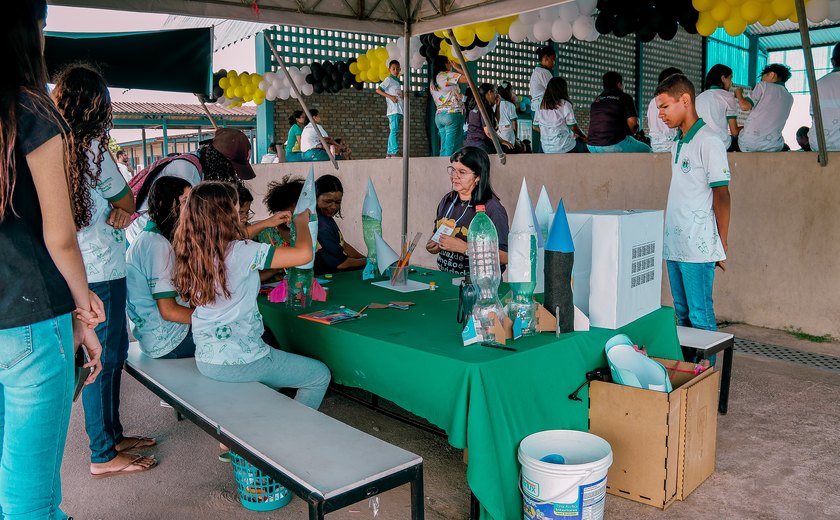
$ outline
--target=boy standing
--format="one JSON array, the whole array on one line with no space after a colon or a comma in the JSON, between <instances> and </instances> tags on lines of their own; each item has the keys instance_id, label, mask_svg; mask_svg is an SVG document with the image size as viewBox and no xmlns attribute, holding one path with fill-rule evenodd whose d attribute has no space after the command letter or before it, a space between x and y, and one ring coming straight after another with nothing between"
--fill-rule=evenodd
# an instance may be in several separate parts
<instances>
[{"instance_id":1,"label":"boy standing","mask_svg":"<svg viewBox=\"0 0 840 520\"><path fill-rule=\"evenodd\" d=\"M389 137L386 158L397 157L399 156L398 136L401 125L403 114L402 98L403 96L402 85L399 79L401 69L398 61L392 60L389 64L390 75L380 83L376 90L376 93L386 98L387 109L386 114L389 120Z\"/></svg>"},{"instance_id":2,"label":"boy standing","mask_svg":"<svg viewBox=\"0 0 840 520\"><path fill-rule=\"evenodd\" d=\"M717 330L712 296L713 282L716 266L725 271L730 212L730 196L729 191L730 173L725 147L719 136L698 117L694 104L695 88L685 75L671 75L659 85L655 93L660 118L671 128L677 128L677 135L672 146L672 176L666 211L663 255L666 260L675 310L680 325L709 330Z\"/></svg>"},{"instance_id":3,"label":"boy standing","mask_svg":"<svg viewBox=\"0 0 840 520\"><path fill-rule=\"evenodd\" d=\"M538 64L533 71L530 79L529 90L531 98L531 105L533 113L533 130L539 132L539 122L538 113L549 81L553 78L556 59L556 52L552 46L544 46L537 49ZM535 146L539 142L539 139L531 140Z\"/></svg>"}]
</instances>

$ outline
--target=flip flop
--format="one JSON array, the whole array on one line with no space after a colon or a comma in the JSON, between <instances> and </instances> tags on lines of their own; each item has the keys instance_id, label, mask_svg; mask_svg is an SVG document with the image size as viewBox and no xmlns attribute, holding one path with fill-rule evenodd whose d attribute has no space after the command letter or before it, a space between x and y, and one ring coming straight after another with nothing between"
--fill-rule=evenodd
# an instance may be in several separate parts
<instances>
[{"instance_id":1,"label":"flip flop","mask_svg":"<svg viewBox=\"0 0 840 520\"><path fill-rule=\"evenodd\" d=\"M119 452L124 452L129 451L135 449L140 449L155 446L157 441L153 438L141 436L127 436L123 438L123 441L131 441L128 445L124 447L117 450Z\"/></svg>"},{"instance_id":2,"label":"flip flop","mask_svg":"<svg viewBox=\"0 0 840 520\"><path fill-rule=\"evenodd\" d=\"M157 461L141 455L136 455L132 460L120 468L115 470L97 474L90 473L92 479L103 479L115 476L130 475L147 471L153 468L157 465ZM136 463L143 459L150 459L153 463L147 467L138 466ZM131 466L141 467L142 469L130 471L124 471Z\"/></svg>"}]
</instances>

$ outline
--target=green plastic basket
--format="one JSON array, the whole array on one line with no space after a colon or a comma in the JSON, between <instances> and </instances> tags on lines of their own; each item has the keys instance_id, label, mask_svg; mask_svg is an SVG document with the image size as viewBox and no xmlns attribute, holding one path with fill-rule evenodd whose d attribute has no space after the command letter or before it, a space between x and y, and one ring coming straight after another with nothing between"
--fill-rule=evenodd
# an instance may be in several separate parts
<instances>
[{"instance_id":1,"label":"green plastic basket","mask_svg":"<svg viewBox=\"0 0 840 520\"><path fill-rule=\"evenodd\" d=\"M285 488L237 454L230 452L235 479L241 504L247 509L254 511L264 512L278 509L288 504L292 498L292 494Z\"/></svg>"}]
</instances>

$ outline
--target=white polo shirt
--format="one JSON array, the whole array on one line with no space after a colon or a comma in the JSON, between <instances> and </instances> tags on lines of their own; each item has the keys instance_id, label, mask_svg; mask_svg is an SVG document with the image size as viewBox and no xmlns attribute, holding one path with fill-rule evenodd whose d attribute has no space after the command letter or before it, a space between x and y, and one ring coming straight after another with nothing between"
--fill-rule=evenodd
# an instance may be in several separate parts
<instances>
[{"instance_id":1,"label":"white polo shirt","mask_svg":"<svg viewBox=\"0 0 840 520\"><path fill-rule=\"evenodd\" d=\"M745 152L770 152L781 151L784 145L782 132L791 110L793 103L793 97L783 85L761 81L753 90L747 99L753 107L749 114L742 130L739 135L739 148Z\"/></svg>"},{"instance_id":2,"label":"white polo shirt","mask_svg":"<svg viewBox=\"0 0 840 520\"><path fill-rule=\"evenodd\" d=\"M216 365L226 365L247 364L258 360L268 354L269 348L261 339L264 331L263 321L257 305L257 298L260 287L259 270L270 268L274 250L273 246L248 240L241 240L230 243L225 259L227 288L230 294L226 299L222 293L221 288L217 288L217 299L213 304L197 306L193 314L193 338L196 345L196 359L201 362Z\"/></svg>"},{"instance_id":3,"label":"white polo shirt","mask_svg":"<svg viewBox=\"0 0 840 520\"><path fill-rule=\"evenodd\" d=\"M500 103L499 112L499 136L511 143L514 143L515 139L515 135L511 123L517 119L517 114L515 105L510 101L502 99Z\"/></svg>"},{"instance_id":4,"label":"white polo shirt","mask_svg":"<svg viewBox=\"0 0 840 520\"><path fill-rule=\"evenodd\" d=\"M659 111L655 97L650 101L647 113L647 124L648 134L651 140L651 147L653 152L670 152L677 132L676 129L669 128L659 117Z\"/></svg>"},{"instance_id":5,"label":"white polo shirt","mask_svg":"<svg viewBox=\"0 0 840 520\"><path fill-rule=\"evenodd\" d=\"M132 324L132 332L138 340L141 350L147 355L153 358L158 358L172 352L189 333L189 325L165 320L161 315L156 300L167 298L175 298L177 303L187 307L178 295L173 283L173 273L175 257L171 244L162 236L153 222L149 222L144 230L130 246L127 253L127 287L128 293L127 312Z\"/></svg>"},{"instance_id":6,"label":"white polo shirt","mask_svg":"<svg viewBox=\"0 0 840 520\"><path fill-rule=\"evenodd\" d=\"M304 128L301 134L301 152L306 152L312 149L322 147L320 141L311 121ZM318 125L321 134L326 138L328 135L322 126Z\"/></svg>"},{"instance_id":7,"label":"white polo shirt","mask_svg":"<svg viewBox=\"0 0 840 520\"><path fill-rule=\"evenodd\" d=\"M532 102L532 109L534 112L534 123L536 126L539 122L539 114L540 106L546 90L548 83L553 77L552 72L540 65L538 65L533 72L530 79L529 90Z\"/></svg>"},{"instance_id":8,"label":"white polo shirt","mask_svg":"<svg viewBox=\"0 0 840 520\"><path fill-rule=\"evenodd\" d=\"M817 83L823 123L826 139L826 149L830 151L840 151L840 68L835 68L832 72L819 79ZM815 126L813 120L813 109L811 109L812 121L811 127L808 133L809 141L812 150L817 151L819 147Z\"/></svg>"},{"instance_id":9,"label":"white polo shirt","mask_svg":"<svg viewBox=\"0 0 840 520\"><path fill-rule=\"evenodd\" d=\"M89 225L77 231L77 239L86 269L88 282L92 283L116 280L126 277L125 256L126 248L124 230L114 228L106 223L112 209L111 202L118 201L130 192L129 188L107 147L100 161L101 172L97 184L92 186L88 183L91 201L91 219ZM96 172L94 157L99 155L99 140L93 139L87 154L90 171Z\"/></svg>"},{"instance_id":10,"label":"white polo shirt","mask_svg":"<svg viewBox=\"0 0 840 520\"><path fill-rule=\"evenodd\" d=\"M397 96L398 100L396 103L388 98L386 98L386 116L397 115L403 115L402 85L399 80L392 75L390 75L378 85L380 89L387 94Z\"/></svg>"},{"instance_id":11,"label":"white polo shirt","mask_svg":"<svg viewBox=\"0 0 840 520\"><path fill-rule=\"evenodd\" d=\"M734 95L728 91L716 86L714 86L709 89L699 94L695 100L695 106L699 117L713 130L718 134L724 144L725 148L728 149L732 141L729 129L729 120L733 119L737 119L738 109L738 102Z\"/></svg>"},{"instance_id":12,"label":"white polo shirt","mask_svg":"<svg viewBox=\"0 0 840 520\"><path fill-rule=\"evenodd\" d=\"M672 152L672 175L665 218L663 257L667 260L690 263L704 263L725 260L726 256L719 235L713 207L713 187L729 185L730 173L726 152L722 142L712 129L699 119L683 137L678 132Z\"/></svg>"},{"instance_id":13,"label":"white polo shirt","mask_svg":"<svg viewBox=\"0 0 840 520\"><path fill-rule=\"evenodd\" d=\"M541 124L540 141L544 153L564 153L568 152L574 148L576 144L575 137L572 132L572 128L577 125L572 104L564 100L558 108L552 110L540 109L537 111Z\"/></svg>"}]
</instances>

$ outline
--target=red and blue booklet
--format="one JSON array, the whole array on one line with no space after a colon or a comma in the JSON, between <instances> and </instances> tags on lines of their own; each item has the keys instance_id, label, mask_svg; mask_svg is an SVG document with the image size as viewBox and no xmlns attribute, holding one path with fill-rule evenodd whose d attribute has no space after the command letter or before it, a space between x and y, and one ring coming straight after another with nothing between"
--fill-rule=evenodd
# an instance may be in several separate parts
<instances>
[{"instance_id":1,"label":"red and blue booklet","mask_svg":"<svg viewBox=\"0 0 840 520\"><path fill-rule=\"evenodd\" d=\"M297 317L307 320L330 325L346 321L353 320L363 317L364 314L342 306L332 306L322 310L300 315Z\"/></svg>"}]
</instances>

